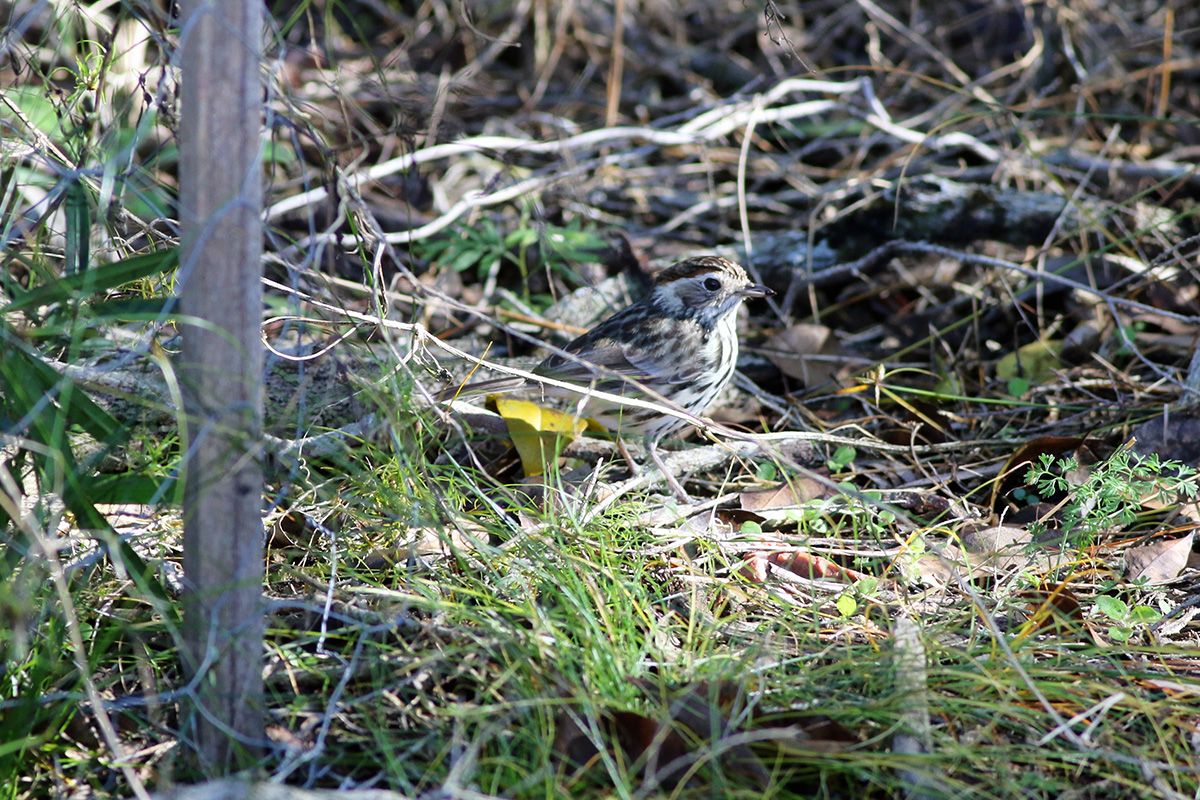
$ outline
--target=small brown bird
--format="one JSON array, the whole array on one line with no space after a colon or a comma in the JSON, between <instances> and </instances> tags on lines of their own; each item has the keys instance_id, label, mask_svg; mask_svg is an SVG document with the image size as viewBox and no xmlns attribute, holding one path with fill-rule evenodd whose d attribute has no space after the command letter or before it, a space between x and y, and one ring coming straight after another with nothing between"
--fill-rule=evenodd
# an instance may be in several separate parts
<instances>
[{"instance_id":1,"label":"small brown bird","mask_svg":"<svg viewBox=\"0 0 1200 800\"><path fill-rule=\"evenodd\" d=\"M694 414L701 414L731 380L739 353L735 312L743 300L775 294L769 287L753 283L739 264L722 257L709 255L686 259L654 275L654 288L645 298L611 316L552 355L533 370L535 374L613 394L655 401L664 399ZM648 451L678 495L687 496L664 467L655 450L658 440L688 425L687 421L652 409L625 406L544 386L544 394L574 399L574 410L599 422L618 436L640 435L646 438ZM505 378L469 384L461 390L472 394L513 389L524 383L518 379Z\"/></svg>"}]
</instances>

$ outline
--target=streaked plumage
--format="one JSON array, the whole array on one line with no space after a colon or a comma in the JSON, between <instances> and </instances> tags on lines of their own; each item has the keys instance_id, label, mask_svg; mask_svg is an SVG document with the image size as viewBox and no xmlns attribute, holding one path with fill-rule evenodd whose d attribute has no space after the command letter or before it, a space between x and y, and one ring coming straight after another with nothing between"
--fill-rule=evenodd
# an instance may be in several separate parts
<instances>
[{"instance_id":1,"label":"streaked plumage","mask_svg":"<svg viewBox=\"0 0 1200 800\"><path fill-rule=\"evenodd\" d=\"M732 377L737 358L736 310L744 299L773 294L769 288L752 283L741 265L719 256L701 256L682 261L654 275L654 289L645 298L604 320L589 331L543 361L533 372L546 377L589 386L604 392L653 400L658 399L639 390L637 383L693 413L703 413ZM545 394L566 397L585 416L594 418L619 435L641 434L653 442L686 426L686 421L649 409L620 406L594 398L545 387ZM466 386L467 392L490 391L492 385L506 384L504 388L513 388L512 381L503 379Z\"/></svg>"}]
</instances>

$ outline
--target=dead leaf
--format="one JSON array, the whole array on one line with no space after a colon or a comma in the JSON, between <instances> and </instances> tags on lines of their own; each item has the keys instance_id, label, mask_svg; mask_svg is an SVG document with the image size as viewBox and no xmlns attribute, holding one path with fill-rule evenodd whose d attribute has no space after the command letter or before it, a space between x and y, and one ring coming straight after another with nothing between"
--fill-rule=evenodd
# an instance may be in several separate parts
<instances>
[{"instance_id":1,"label":"dead leaf","mask_svg":"<svg viewBox=\"0 0 1200 800\"><path fill-rule=\"evenodd\" d=\"M995 483L990 507L998 513L1001 509L1001 504L1007 501L1010 493L1016 488L1025 486L1025 476L1030 466L1037 463L1041 455L1046 454L1058 458L1077 450L1086 440L1080 437L1045 436L1033 439L1020 446L1008 459L1002 471L1003 479Z\"/></svg>"},{"instance_id":2,"label":"dead leaf","mask_svg":"<svg viewBox=\"0 0 1200 800\"><path fill-rule=\"evenodd\" d=\"M1026 565L1030 561L1024 549L1031 541L1031 535L1027 528L1001 525L972 530L965 530L961 537L961 542L965 552L976 558L970 559L976 564L1004 568Z\"/></svg>"},{"instance_id":3,"label":"dead leaf","mask_svg":"<svg viewBox=\"0 0 1200 800\"><path fill-rule=\"evenodd\" d=\"M701 683L669 698L669 715L666 719L625 710L601 710L597 726L580 725L580 710L572 709L561 712L557 718L554 750L562 759L585 770L602 762L592 731L597 727L604 732L606 745L621 752L623 762L636 764L645 776L667 789L674 789L690 773L702 750L712 745L713 740L733 736L739 733L733 722L735 707L745 692L732 684L717 685ZM749 778L763 790L770 782L770 775L760 760L746 744L735 744L727 749L722 756L722 767ZM651 697L661 703L663 688L643 681L635 681Z\"/></svg>"},{"instance_id":4,"label":"dead leaf","mask_svg":"<svg viewBox=\"0 0 1200 800\"><path fill-rule=\"evenodd\" d=\"M1063 583L1052 586L1033 588L1022 591L1019 595L1026 602L1030 617L1025 625L1032 626L1030 632L1052 632L1060 636L1085 625L1081 604L1077 596Z\"/></svg>"},{"instance_id":5,"label":"dead leaf","mask_svg":"<svg viewBox=\"0 0 1200 800\"><path fill-rule=\"evenodd\" d=\"M1194 535L1194 531L1179 539L1169 540L1161 539L1142 546L1130 548L1125 552L1126 576L1129 580L1145 579L1152 583L1159 583L1172 580L1177 577L1187 565L1191 554Z\"/></svg>"},{"instance_id":6,"label":"dead leaf","mask_svg":"<svg viewBox=\"0 0 1200 800\"><path fill-rule=\"evenodd\" d=\"M1176 460L1195 467L1200 466L1200 415L1173 411L1169 416L1159 416L1137 426L1132 432L1136 440L1132 450L1143 455L1154 453L1167 460Z\"/></svg>"},{"instance_id":7,"label":"dead leaf","mask_svg":"<svg viewBox=\"0 0 1200 800\"><path fill-rule=\"evenodd\" d=\"M834 579L850 584L871 576L842 566L826 558L809 553L794 551L782 551L780 552L757 552L749 554L739 571L742 576L753 582L764 583L768 577L772 565L804 578L815 579Z\"/></svg>"},{"instance_id":8,"label":"dead leaf","mask_svg":"<svg viewBox=\"0 0 1200 800\"><path fill-rule=\"evenodd\" d=\"M997 363L995 370L997 377L1005 381L1010 381L1016 378L1024 378L1030 385L1048 381L1054 377L1054 369L1060 365L1059 357L1062 347L1062 342L1054 339L1039 339L1003 356Z\"/></svg>"},{"instance_id":9,"label":"dead leaf","mask_svg":"<svg viewBox=\"0 0 1200 800\"><path fill-rule=\"evenodd\" d=\"M570 414L542 407L529 401L504 397L495 397L496 410L506 422L510 436L517 450L526 477L544 474L548 460L555 457L561 448L581 434L587 426L586 420Z\"/></svg>"},{"instance_id":10,"label":"dead leaf","mask_svg":"<svg viewBox=\"0 0 1200 800\"><path fill-rule=\"evenodd\" d=\"M809 323L798 323L773 334L768 338L763 352L771 362L787 376L800 382L806 387L813 387L829 381L841 369L843 351L828 326Z\"/></svg>"},{"instance_id":11,"label":"dead leaf","mask_svg":"<svg viewBox=\"0 0 1200 800\"><path fill-rule=\"evenodd\" d=\"M817 481L807 477L799 477L770 489L765 490L741 492L739 496L741 510L755 513L769 510L794 507L810 500L831 496L832 491Z\"/></svg>"}]
</instances>

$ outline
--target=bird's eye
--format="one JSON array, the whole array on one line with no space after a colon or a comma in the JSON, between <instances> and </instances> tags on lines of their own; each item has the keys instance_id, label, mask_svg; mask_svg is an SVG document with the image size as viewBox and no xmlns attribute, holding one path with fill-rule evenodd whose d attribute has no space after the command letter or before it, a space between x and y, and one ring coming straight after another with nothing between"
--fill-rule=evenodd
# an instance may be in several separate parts
<instances>
[{"instance_id":1,"label":"bird's eye","mask_svg":"<svg viewBox=\"0 0 1200 800\"><path fill-rule=\"evenodd\" d=\"M710 277L704 280L703 285L705 289L711 292L715 292L721 288L721 284L719 280L713 277Z\"/></svg>"}]
</instances>

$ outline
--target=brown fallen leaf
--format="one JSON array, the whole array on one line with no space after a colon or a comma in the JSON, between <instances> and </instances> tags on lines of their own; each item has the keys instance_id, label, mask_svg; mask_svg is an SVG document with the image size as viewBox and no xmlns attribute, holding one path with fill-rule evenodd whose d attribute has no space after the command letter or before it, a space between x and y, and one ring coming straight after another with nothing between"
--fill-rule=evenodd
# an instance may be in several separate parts
<instances>
[{"instance_id":1,"label":"brown fallen leaf","mask_svg":"<svg viewBox=\"0 0 1200 800\"><path fill-rule=\"evenodd\" d=\"M1193 467L1200 466L1200 414L1173 412L1168 416L1160 416L1147 421L1137 426L1132 433L1136 440L1133 449L1140 454L1156 453L1163 459L1180 461Z\"/></svg>"},{"instance_id":2,"label":"brown fallen leaf","mask_svg":"<svg viewBox=\"0 0 1200 800\"><path fill-rule=\"evenodd\" d=\"M998 525L972 530L966 530L961 537L961 542L964 552L972 556L971 560L974 564L1002 568L1025 566L1030 560L1025 548L1031 541L1031 534L1027 528L1003 525Z\"/></svg>"},{"instance_id":3,"label":"brown fallen leaf","mask_svg":"<svg viewBox=\"0 0 1200 800\"><path fill-rule=\"evenodd\" d=\"M748 491L739 494L741 511L756 512L797 506L809 500L831 496L834 492L815 480L804 477L799 477L768 490Z\"/></svg>"},{"instance_id":4,"label":"brown fallen leaf","mask_svg":"<svg viewBox=\"0 0 1200 800\"><path fill-rule=\"evenodd\" d=\"M813 387L825 383L835 376L842 365L842 351L830 328L823 325L808 323L798 323L771 335L766 342L763 352L771 362L787 376L800 382L806 387Z\"/></svg>"},{"instance_id":5,"label":"brown fallen leaf","mask_svg":"<svg viewBox=\"0 0 1200 800\"><path fill-rule=\"evenodd\" d=\"M1158 583L1172 580L1177 577L1187 565L1191 554L1194 535L1194 531L1181 538L1172 540L1161 539L1142 546L1129 548L1125 553L1126 577L1130 580L1146 579L1151 583Z\"/></svg>"}]
</instances>

